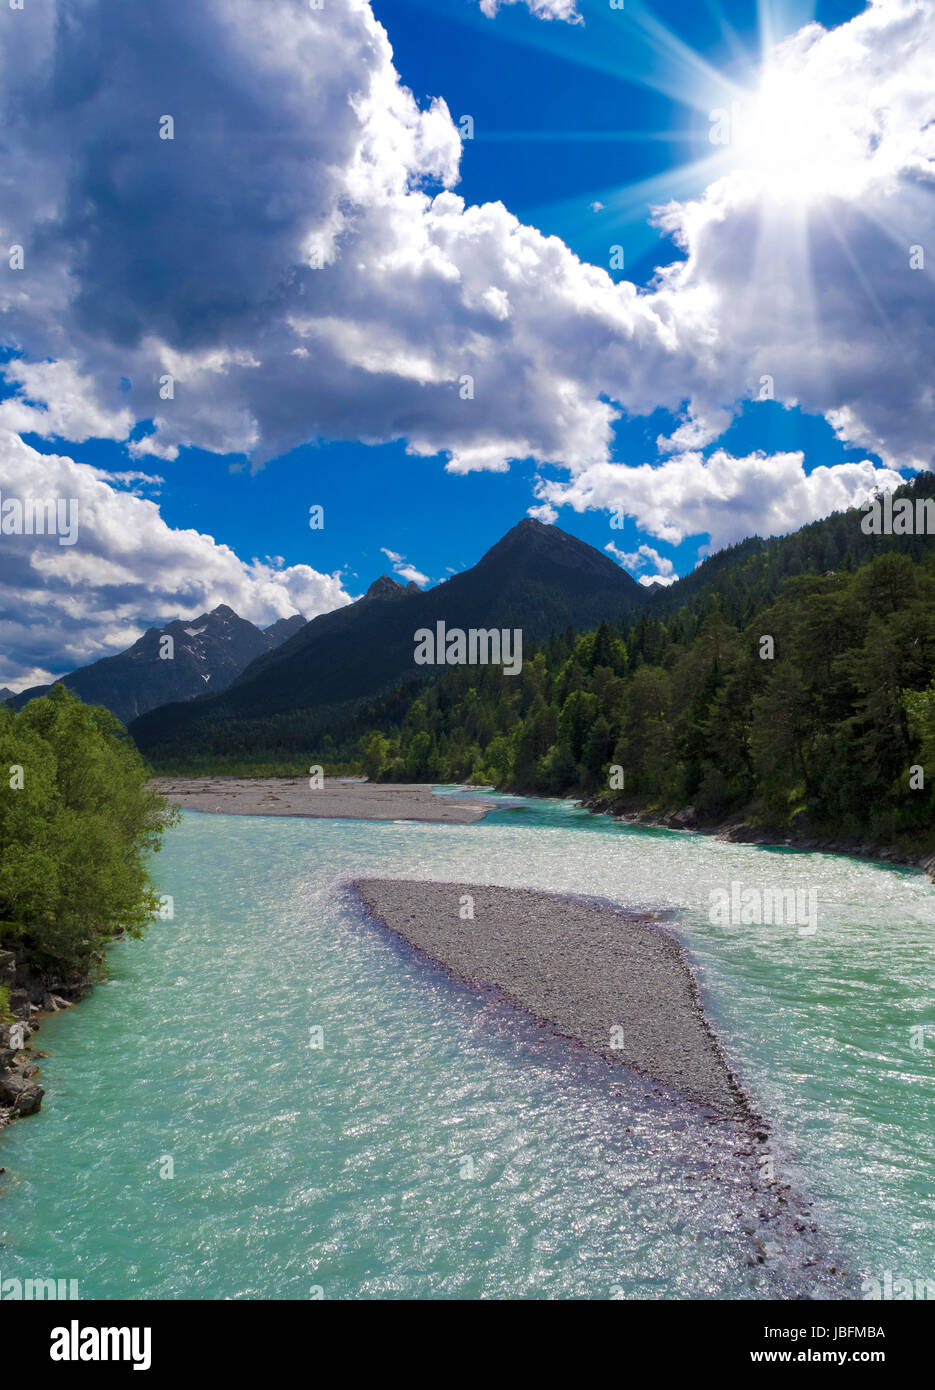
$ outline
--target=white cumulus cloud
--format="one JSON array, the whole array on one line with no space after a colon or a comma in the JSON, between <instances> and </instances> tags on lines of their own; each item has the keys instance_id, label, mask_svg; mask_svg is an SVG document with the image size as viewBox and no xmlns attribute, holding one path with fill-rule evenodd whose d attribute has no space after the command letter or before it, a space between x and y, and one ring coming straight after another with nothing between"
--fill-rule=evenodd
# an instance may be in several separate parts
<instances>
[{"instance_id":1,"label":"white cumulus cloud","mask_svg":"<svg viewBox=\"0 0 935 1390\"><path fill-rule=\"evenodd\" d=\"M483 13L489 17L495 17L502 7L517 3L525 4L532 14L538 18L549 20L562 20L575 23L583 22L576 6L576 0L480 0L480 7Z\"/></svg>"},{"instance_id":2,"label":"white cumulus cloud","mask_svg":"<svg viewBox=\"0 0 935 1390\"><path fill-rule=\"evenodd\" d=\"M842 438L898 467L929 464L935 437L935 298L931 271L935 234L935 0L875 0L861 16L831 31L810 24L772 53L749 128L704 196L658 210L657 218L685 252L644 291L578 259L562 241L524 224L499 201L471 207L457 193L461 140L442 95L420 105L397 77L389 38L364 0L333 0L316 12L300 0L163 0L156 11L119 0L55 0L26 7L6 29L0 65L5 156L0 174L0 245L22 245L25 265L0 277L4 337L21 354L3 369L16 394L0 406L2 424L48 437L127 439L133 421L154 419L156 432L130 449L171 463L184 445L249 454L256 466L310 439L404 440L415 455L445 454L452 472L501 471L526 456L568 470L566 481L544 484L538 506L632 504L654 536L710 533L712 542L805 521L891 476L863 463L806 472L796 455L703 458L735 413L763 393L827 417ZM615 421L664 408L684 418L659 447L669 462L631 469L612 462ZM542 18L574 19L565 0L529 0ZM174 119L173 140L159 139L164 115Z\"/></svg>"},{"instance_id":3,"label":"white cumulus cloud","mask_svg":"<svg viewBox=\"0 0 935 1390\"><path fill-rule=\"evenodd\" d=\"M56 677L90 661L119 652L136 640L148 625L161 625L177 617L191 618L222 603L261 626L300 611L308 618L350 602L339 575L322 574L304 564L286 566L265 560L242 561L231 548L198 531L167 526L155 501L117 487L106 472L63 456L41 454L7 430L0 430L0 485L2 500L63 499L78 522L75 544L61 545L59 535L12 534L0 532L0 684L20 688Z\"/></svg>"},{"instance_id":4,"label":"white cumulus cloud","mask_svg":"<svg viewBox=\"0 0 935 1390\"><path fill-rule=\"evenodd\" d=\"M629 570L639 570L651 566L653 572L639 576L639 582L645 586L657 583L666 586L676 582L678 577L674 571L674 564L672 560L659 554L658 550L642 542L635 552L624 552L612 542L608 542L604 547L607 552L611 553L620 565Z\"/></svg>"},{"instance_id":5,"label":"white cumulus cloud","mask_svg":"<svg viewBox=\"0 0 935 1390\"><path fill-rule=\"evenodd\" d=\"M876 487L892 489L903 481L898 473L877 467L869 460L815 468L806 473L802 451L771 455L758 451L740 459L718 449L709 458L696 451L679 454L658 465L629 466L606 462L580 471L571 482L541 479L536 486L545 504L571 507L578 512L594 509L623 513L633 518L639 528L673 545L690 536L709 535L711 548L716 550L752 535L781 535L792 531L814 519L862 503Z\"/></svg>"},{"instance_id":6,"label":"white cumulus cloud","mask_svg":"<svg viewBox=\"0 0 935 1390\"><path fill-rule=\"evenodd\" d=\"M390 560L395 575L407 582L411 582L421 587L431 582L430 578L417 569L414 565L407 561L405 556L381 546L381 551Z\"/></svg>"}]
</instances>

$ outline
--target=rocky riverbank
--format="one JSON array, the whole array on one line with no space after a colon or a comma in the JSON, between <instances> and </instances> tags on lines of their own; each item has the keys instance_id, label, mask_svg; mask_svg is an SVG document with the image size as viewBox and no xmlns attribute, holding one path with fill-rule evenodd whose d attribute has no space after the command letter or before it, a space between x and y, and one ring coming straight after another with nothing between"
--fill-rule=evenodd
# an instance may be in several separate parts
<instances>
[{"instance_id":1,"label":"rocky riverbank","mask_svg":"<svg viewBox=\"0 0 935 1390\"><path fill-rule=\"evenodd\" d=\"M69 1007L80 999L91 986L87 981L68 986L53 982L51 986L43 982L32 972L20 964L12 951L0 949L0 986L9 992L11 1018L0 1022L0 1130L15 1119L38 1113L45 1091L38 1080L39 1068L37 1060L42 1054L36 1052L31 1041L41 1026L41 1016Z\"/></svg>"},{"instance_id":2,"label":"rocky riverbank","mask_svg":"<svg viewBox=\"0 0 935 1390\"><path fill-rule=\"evenodd\" d=\"M642 809L602 794L573 800L596 814L605 814L624 822L653 827L705 833L730 842L797 849L803 851L851 855L919 868L935 881L935 851L910 849L861 837L830 836L809 828L791 829L758 824L740 812L719 822L703 821L691 805L671 813Z\"/></svg>"}]
</instances>

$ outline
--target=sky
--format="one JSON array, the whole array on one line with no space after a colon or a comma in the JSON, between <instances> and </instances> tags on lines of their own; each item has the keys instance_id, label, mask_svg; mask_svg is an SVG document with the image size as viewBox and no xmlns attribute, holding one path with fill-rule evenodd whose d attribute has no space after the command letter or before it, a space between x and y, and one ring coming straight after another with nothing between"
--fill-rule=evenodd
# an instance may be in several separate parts
<instances>
[{"instance_id":1,"label":"sky","mask_svg":"<svg viewBox=\"0 0 935 1390\"><path fill-rule=\"evenodd\" d=\"M426 586L468 566L526 514L559 526L605 551L642 581L672 582L710 552L754 534L782 534L930 466L935 435L935 306L927 251L935 257L935 0L656 0L321 0L163 0L46 0L0 18L0 683L19 690L125 648L147 627L226 603L261 625L298 610L310 617L356 598L383 571ZM9 499L76 499L79 538L18 534Z\"/></svg>"}]
</instances>

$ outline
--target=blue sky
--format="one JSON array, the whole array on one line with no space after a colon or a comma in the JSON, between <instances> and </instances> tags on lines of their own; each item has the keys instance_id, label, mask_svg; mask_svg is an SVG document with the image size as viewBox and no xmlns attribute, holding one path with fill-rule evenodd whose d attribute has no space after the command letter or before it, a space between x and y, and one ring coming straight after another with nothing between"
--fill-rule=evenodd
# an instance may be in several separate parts
<instances>
[{"instance_id":1,"label":"blue sky","mask_svg":"<svg viewBox=\"0 0 935 1390\"><path fill-rule=\"evenodd\" d=\"M584 25L544 23L519 5L488 20L470 0L383 0L372 8L389 33L399 74L420 102L442 95L457 122L466 112L475 118L474 138L465 142L458 190L470 204L501 200L524 221L559 237L583 259L606 265L611 244L624 245L625 271L613 273L645 286L657 267L679 257L678 249L649 223L649 199L700 194L705 180L681 173L707 139L706 116L646 84L655 69L668 87L670 65L652 53L632 2L621 15L596 0L578 5ZM279 556L330 571L344 567L352 590L391 568L381 548L403 554L434 582L471 564L527 511L535 464L516 461L508 474L447 475L439 461L406 459L402 443L368 447L343 441L300 448L255 473L229 470L242 460L190 450L162 473L162 512L172 526L205 529L244 556ZM755 4L656 3L651 12L677 38L717 71L750 73L760 58L760 26ZM736 442L750 448L808 448L808 464L866 456L839 444L821 420L769 406L736 429ZM672 558L679 574L693 568L702 542L695 537L676 547L662 545L633 525L609 535L607 517L564 510L557 524L601 548L609 539L628 552L646 540ZM773 7L777 38L815 17L827 25L859 14L862 3L789 2ZM618 428L618 455L641 462L655 457L654 439L671 421L662 413ZM118 470L127 468L125 451L93 443L71 452L82 460ZM306 519L311 502L326 507L325 529L311 533ZM591 212L590 204L616 196L626 211ZM350 512L354 516L353 542L347 527L327 523ZM632 196L627 190L650 179L661 182Z\"/></svg>"},{"instance_id":2,"label":"blue sky","mask_svg":"<svg viewBox=\"0 0 935 1390\"><path fill-rule=\"evenodd\" d=\"M92 420L56 434L38 383L9 374L2 393L6 400L37 406L39 413L20 412L17 435L41 457L61 456L102 471L126 497L150 498L158 507L161 521L173 533L194 529L233 551L242 566L256 559L274 573L261 575L264 597L254 588L239 606L268 621L298 602L297 594L311 592L308 584L287 586L291 603L268 600L276 571L305 566L324 576L336 575L346 594L360 593L378 573L393 570L387 549L432 582L471 564L530 509L601 548L611 543L636 575L670 577L689 571L705 552L752 530L789 529L841 500L852 500L857 483L847 474L847 495L829 485L801 491L801 499L786 509L773 497L757 512L757 478L738 491L738 501L692 498L679 513L680 469L695 470L697 487L698 463L718 451L740 460L759 451L786 461L776 467L791 476L788 455L803 450L805 477L816 469L863 463L872 471L910 467L915 439L885 433L890 422L906 416L893 399L881 399L877 415L843 430L834 410L852 411L863 393L849 382L846 390L833 384L804 409L789 402L802 395L801 386L784 390L780 379L775 400L743 402L744 388L732 381L725 383L722 400L712 394L711 377L697 393L693 367L686 368L683 392L676 377L661 390L654 407L652 366L627 399L604 366L586 419L581 399L542 426L542 442L522 408L517 426L503 424L504 437L535 440L533 457L511 452L510 445L496 445L510 458L509 467L472 462L445 467L451 457L458 464L458 427L430 419L423 430L418 394L396 413L403 437L364 443L394 433L392 381L386 382L396 348L380 349L379 402L373 407L357 381L335 387L334 398L348 390L339 410L309 408L307 422L302 419L300 387L284 384L280 403L273 368L259 411L261 446L253 450L223 447L225 436L236 442L238 430L226 426L241 410L236 391L216 402L207 391L195 414L153 455L133 446L152 432L158 406L140 388L152 357L134 358L130 350L133 328L128 326L124 368L116 340L141 303L154 323L153 336L163 338L163 365L169 352L229 351L233 339L225 334L226 299L237 294L237 281L223 282L227 238L232 266L239 263L238 233L256 234L257 257L263 255L262 231L249 226L252 204L237 201L237 178L270 182L258 223L275 203L277 170L260 173L264 162L234 146L224 151L232 171L239 160L245 168L232 175L231 215L218 215L218 244L200 283L218 264L218 294L188 315L169 303L163 327L162 303L174 291L157 288L164 266L153 259L152 243L135 240L146 235L143 212L121 229L120 217L125 215L118 190L111 197L108 238L93 263L82 239L86 229L78 217L62 225L72 227L68 248L82 247L70 274L81 286L74 315L64 328L37 319L7 335L11 367L22 361L56 361L73 356L81 376L79 389L97 391L81 408ZM455 126L468 114L473 120L473 137L461 142L459 174L452 180L450 123L438 140L446 152L433 156L407 155L440 171L448 161L449 173L422 173L421 186L432 195L448 184L470 207L500 202L523 224L560 241L579 259L607 271L613 281L629 280L652 297L658 267L684 263L686 254L670 232L652 224L651 208L675 200L684 206L701 197L712 180L732 167L712 166L711 110L733 94L754 92L763 50L815 20L829 29L847 22L866 8L849 0L759 0L700 0L692 5L663 0L643 5L627 0L623 12L612 10L607 0L580 0L578 24L531 14L534 0L503 4L494 15L484 14L476 0L373 0L372 12L388 34L399 84L410 89L423 114L433 98L442 98ZM63 571L64 558L55 554L57 590L73 594L77 583L97 584L100 602L82 637L80 623L51 625L44 645L8 616L5 642L22 647L20 662L8 662L8 682L25 679L25 672L57 672L84 658L119 648L138 626L170 618L171 585L137 575L111 607L111 625L105 621L109 577L92 575L90 565L79 579ZM768 246L776 284L759 290L770 307L788 289L793 307L805 292L781 273L785 256L792 266L790 242L800 235L807 248L803 257L816 267L828 253L819 235L822 227L847 223L837 210L809 209L809 216L776 231L777 247ZM848 296L864 296L882 319L885 289L875 290L871 260L848 251L837 258ZM356 323L360 333L353 350L365 358L374 332L389 326L387 341L400 343L391 316L405 317L405 308L396 302L368 326L348 307L341 322L342 353ZM739 210L737 240L709 250L717 235L718 218L701 228L698 244L711 259L710 283L746 252ZM684 424L691 400L693 412L728 411L715 428L704 428L691 445L660 447L659 442ZM275 111L275 93L267 89L256 100L270 120L269 150L289 145L291 108ZM63 205L71 215L81 196L97 197L101 173L90 164L76 175L72 168ZM667 465L666 485L673 498L657 516L652 505L653 480L644 472L641 481L625 469ZM571 463L565 450L581 436L569 419L579 412L584 432L594 428L595 456L604 458L591 469L586 442L580 459ZM641 493L622 529L608 529L608 506L627 506L630 477ZM496 364L495 385L509 400L511 364L527 370L519 349ZM422 324L408 339L415 353L434 330L432 299L427 293ZM199 586L192 576L176 588L180 611L198 604ZM743 353L770 347L770 328L764 327L762 342L748 331L736 354L743 370ZM308 389L327 396L330 364L316 374L314 349L306 358L315 384ZM325 507L325 529L310 531L306 520L311 503ZM653 332L663 336L674 319L664 295ZM237 324L239 351L262 357L262 347L252 348L250 331ZM535 392L535 368L528 379L517 376L516 399ZM199 209L224 198L226 185L220 181L217 190L206 188ZM107 281L102 258L119 262L125 250L127 266ZM686 293L692 333L705 332L705 316L696 314ZM268 328L255 306L250 310L258 345ZM160 219L157 235L172 235L171 210L165 226L162 206L148 214ZM485 254L484 236L471 236L470 255L482 261ZM300 23L288 0L275 0L287 23ZM796 345L785 341L776 348L776 358L785 366ZM266 304L282 283L257 289L256 305ZM623 247L625 269L611 268L611 247ZM596 354L605 351L603 326L592 334ZM243 583L240 571L228 600L236 607ZM731 523L708 529L707 517L732 516ZM797 368L806 385L815 374L806 362ZM312 174L307 198L310 209L319 194ZM208 595L222 602L220 572ZM184 78L177 78L181 90L172 98L185 110ZM732 326L726 315L718 339L727 342ZM502 264L489 277L492 286L504 283ZM682 288L707 294L710 285L700 276L700 284ZM125 43L142 42L141 32L129 28ZM540 401L528 407L539 421L545 412ZM309 440L279 451L276 441ZM319 601L320 608L333 605L333 588ZM224 0L212 0L211 9L224 17ZM611 486L601 468L617 464ZM715 371L729 374L736 367L728 360ZM906 245L920 232L906 224ZM51 187L59 175L49 154ZM438 320L444 328L445 305L439 299ZM561 318L556 316L556 342L562 341ZM72 405L64 415L70 422L80 410ZM591 339L582 339L582 354L591 352ZM133 345L147 342L145 331L139 331ZM752 367L753 381L762 380L760 366ZM206 447L193 447L184 441L200 438ZM640 351L635 359L638 373L646 356ZM80 40L74 64L81 73ZM558 9L563 0L541 0ZM903 0L877 0L883 7ZM651 550L639 560L639 545ZM332 165L344 154L328 154ZM836 438L833 422L846 439ZM478 441L467 440L469 454ZM713 495L724 486L711 483ZM218 303L217 326L211 318ZM295 164L288 174L296 182Z\"/></svg>"}]
</instances>

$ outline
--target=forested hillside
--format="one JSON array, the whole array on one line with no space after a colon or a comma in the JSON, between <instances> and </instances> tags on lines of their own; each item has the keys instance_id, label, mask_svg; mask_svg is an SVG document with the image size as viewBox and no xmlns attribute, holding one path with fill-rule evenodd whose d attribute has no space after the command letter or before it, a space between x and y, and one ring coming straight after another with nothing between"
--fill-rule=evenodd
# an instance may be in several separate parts
<instances>
[{"instance_id":1,"label":"forested hillside","mask_svg":"<svg viewBox=\"0 0 935 1390\"><path fill-rule=\"evenodd\" d=\"M643 589L605 554L554 527L526 518L486 552L476 565L423 592L414 583L404 587L386 575L376 580L360 600L314 619L275 652L255 660L221 696L165 706L133 722L130 732L145 755L161 767L285 765L290 757L304 758L309 747L329 756L332 744L364 701L392 700L401 683L432 680L433 669L414 664L414 634L443 620L449 628L520 628L527 643L574 623L582 628L637 611L647 600Z\"/></svg>"},{"instance_id":2,"label":"forested hillside","mask_svg":"<svg viewBox=\"0 0 935 1390\"><path fill-rule=\"evenodd\" d=\"M525 642L522 675L505 677L496 666L451 666L427 682L414 677L356 710L322 710L315 729L302 709L270 712L263 719L265 747L256 753L253 731L231 720L215 740L162 750L159 767L176 772L304 772L312 761L388 780L470 780L528 792L604 796L620 809L672 811L692 804L701 820L716 821L740 812L769 824L808 825L835 834L929 842L935 814L929 786L935 766L935 534L867 535L860 509L830 516L783 538L753 538L719 553L628 616L585 634L569 628L539 643ZM894 495L913 500L935 496L935 476L925 473Z\"/></svg>"},{"instance_id":3,"label":"forested hillside","mask_svg":"<svg viewBox=\"0 0 935 1390\"><path fill-rule=\"evenodd\" d=\"M863 528L864 512L856 508L815 521L788 535L767 538L752 537L717 552L674 585L654 595L644 610L648 616L666 617L687 606L695 608L717 594L721 610L731 622L745 622L778 593L786 579L802 574L856 569L878 555L892 551L921 560L935 544L935 534L869 535ZM935 474L925 471L893 494L894 500L935 498Z\"/></svg>"},{"instance_id":4,"label":"forested hillside","mask_svg":"<svg viewBox=\"0 0 935 1390\"><path fill-rule=\"evenodd\" d=\"M667 614L665 594L619 631L604 623L594 634L558 636L528 655L521 677L505 679L496 668L455 667L415 699L373 707L339 731L342 745L358 733L365 769L374 778L490 781L499 787L553 794L611 792L611 768L620 768L625 786L612 792L616 804L671 810L691 803L703 819L718 820L742 809L776 825L800 822L841 833L926 839L935 819L930 783L935 771L935 566L931 537L866 536L860 528L861 513L852 510L773 542L751 541L713 558L716 582L700 585L701 569L679 586L689 599ZM907 496L931 495L933 479L927 474Z\"/></svg>"}]
</instances>

